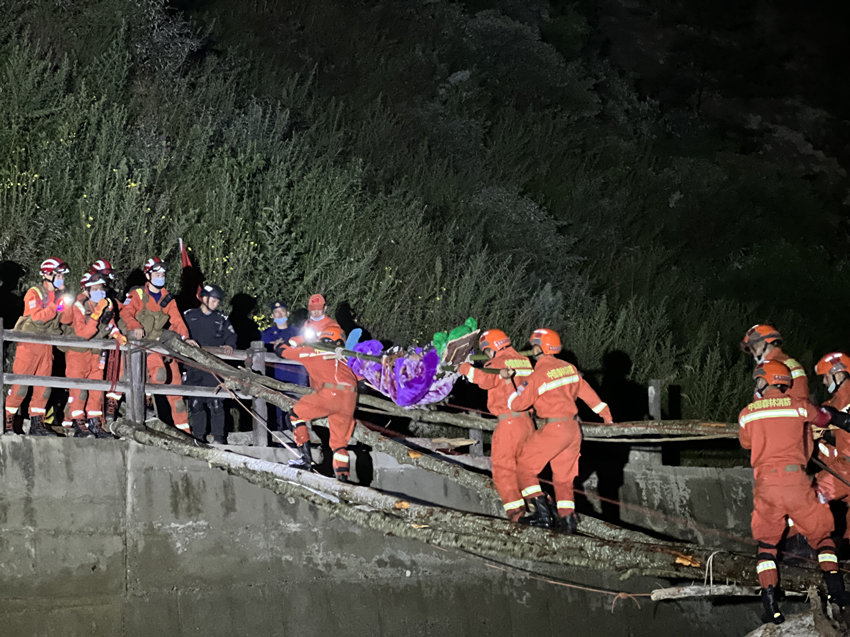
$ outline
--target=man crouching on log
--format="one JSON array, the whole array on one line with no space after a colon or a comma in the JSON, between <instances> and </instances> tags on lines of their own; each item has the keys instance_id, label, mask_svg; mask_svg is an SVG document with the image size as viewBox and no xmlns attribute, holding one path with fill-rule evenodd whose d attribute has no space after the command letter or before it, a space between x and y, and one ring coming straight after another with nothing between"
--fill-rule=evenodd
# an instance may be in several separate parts
<instances>
[{"instance_id":1,"label":"man crouching on log","mask_svg":"<svg viewBox=\"0 0 850 637\"><path fill-rule=\"evenodd\" d=\"M828 593L828 600L842 608L848 605L843 578L839 571L834 542L830 536L833 529L833 519L827 504L820 503L805 468L811 454L813 441L809 426L822 427L830 423L850 431L850 416L831 407L818 407L808 400L788 395L792 382L792 373L786 365L777 361L764 361L753 372L756 400L743 409L739 416L739 439L742 447L750 450L755 482L753 498L752 533L758 544L757 569L764 609L763 622L783 623L784 617L777 604L776 595L779 580L776 562L777 548L786 527L786 516L791 517L799 530L816 550Z\"/></svg>"},{"instance_id":2,"label":"man crouching on log","mask_svg":"<svg viewBox=\"0 0 850 637\"><path fill-rule=\"evenodd\" d=\"M317 391L301 397L286 416L294 428L294 439L302 456L297 460L290 461L289 465L309 471L313 469L307 424L311 420L327 417L330 434L330 446L333 452L333 465L335 477L342 482L348 482L350 473L350 462L347 447L354 430L354 413L357 397L357 377L344 361L340 361L334 353L319 351L307 345L295 346L280 343L275 349L276 353L283 358L297 361L303 364L309 376L310 386ZM337 325L329 325L319 333L319 341L343 348L346 335Z\"/></svg>"},{"instance_id":3,"label":"man crouching on log","mask_svg":"<svg viewBox=\"0 0 850 637\"><path fill-rule=\"evenodd\" d=\"M549 329L536 329L529 339L536 362L533 372L508 399L508 409L522 411L533 407L545 424L526 439L517 457L517 474L522 496L533 510L532 515L520 518L520 522L543 528L555 528L566 533L574 533L577 528L574 499L574 481L577 477L582 434L578 418L576 399L581 399L608 424L613 423L609 406L602 401L574 366L555 357L561 350L561 341L557 333ZM550 510L549 503L538 482L538 475L547 464L551 465L557 505L557 516ZM509 376L513 370L502 370L504 375Z\"/></svg>"}]
</instances>

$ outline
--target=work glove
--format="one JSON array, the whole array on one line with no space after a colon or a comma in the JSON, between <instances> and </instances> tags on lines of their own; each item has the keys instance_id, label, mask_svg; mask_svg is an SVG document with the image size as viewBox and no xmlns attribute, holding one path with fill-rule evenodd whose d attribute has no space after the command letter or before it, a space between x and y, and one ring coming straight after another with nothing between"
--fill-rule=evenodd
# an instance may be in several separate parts
<instances>
[{"instance_id":1,"label":"work glove","mask_svg":"<svg viewBox=\"0 0 850 637\"><path fill-rule=\"evenodd\" d=\"M293 435L294 440L296 444L300 446L308 442L310 438L309 434L309 430L305 424L299 424L294 428Z\"/></svg>"},{"instance_id":2,"label":"work glove","mask_svg":"<svg viewBox=\"0 0 850 637\"><path fill-rule=\"evenodd\" d=\"M511 368L502 368L499 372L500 377L507 379L512 378L515 374L515 370Z\"/></svg>"},{"instance_id":3,"label":"work glove","mask_svg":"<svg viewBox=\"0 0 850 637\"><path fill-rule=\"evenodd\" d=\"M830 414L830 423L846 431L850 431L850 414L840 411L834 407L827 405L820 408L826 411Z\"/></svg>"},{"instance_id":4,"label":"work glove","mask_svg":"<svg viewBox=\"0 0 850 637\"><path fill-rule=\"evenodd\" d=\"M127 337L123 335L120 331L116 329L111 333L112 337L117 341L119 345L123 346L127 345L128 341Z\"/></svg>"},{"instance_id":5,"label":"work glove","mask_svg":"<svg viewBox=\"0 0 850 637\"><path fill-rule=\"evenodd\" d=\"M90 317L96 321L99 320L104 311L109 307L110 303L108 299L104 298L99 301L95 307Z\"/></svg>"},{"instance_id":6,"label":"work glove","mask_svg":"<svg viewBox=\"0 0 850 637\"><path fill-rule=\"evenodd\" d=\"M458 368L457 373L464 377L469 378L469 374L472 368L472 364L469 362L463 362Z\"/></svg>"}]
</instances>

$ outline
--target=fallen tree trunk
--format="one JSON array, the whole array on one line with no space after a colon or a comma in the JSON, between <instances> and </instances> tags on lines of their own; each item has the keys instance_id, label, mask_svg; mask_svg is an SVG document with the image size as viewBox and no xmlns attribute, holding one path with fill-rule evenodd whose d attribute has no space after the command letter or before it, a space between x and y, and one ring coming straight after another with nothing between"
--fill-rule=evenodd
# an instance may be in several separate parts
<instances>
[{"instance_id":1,"label":"fallen tree trunk","mask_svg":"<svg viewBox=\"0 0 850 637\"><path fill-rule=\"evenodd\" d=\"M302 394L311 392L310 388L286 383L245 369L234 368L210 353L185 343L171 332L165 332L161 338L163 346L176 356L197 363L222 377L228 387L243 390L251 382L256 389L255 395L268 401L280 405L269 397L268 391ZM688 420L684 421L644 421L617 423L606 425L594 423L582 423L585 439L589 440L641 436L692 436L702 433L715 437L727 435L737 437L737 425L724 423ZM494 432L497 423L496 418L433 409L403 408L387 399L360 393L358 397L358 403L385 415L398 417L418 422L452 426L464 429L475 429ZM294 400L285 395L287 403L284 409L290 408Z\"/></svg>"},{"instance_id":2,"label":"fallen tree trunk","mask_svg":"<svg viewBox=\"0 0 850 637\"><path fill-rule=\"evenodd\" d=\"M415 539L447 549L453 549L497 560L512 559L527 560L555 566L568 566L619 571L623 580L636 575L680 579L696 579L702 576L705 562L712 550L683 543L612 541L580 534L569 536L519 526L502 519L414 503L364 487L347 484L313 473L308 473L275 463L240 456L221 448L195 445L188 436L164 435L124 420L113 422L112 430L122 437L182 455L199 459L280 494L301 497L332 515L386 534ZM713 559L713 574L716 579L756 586L754 558L717 550ZM783 584L789 590L800 589L816 578L816 572L783 567Z\"/></svg>"}]
</instances>

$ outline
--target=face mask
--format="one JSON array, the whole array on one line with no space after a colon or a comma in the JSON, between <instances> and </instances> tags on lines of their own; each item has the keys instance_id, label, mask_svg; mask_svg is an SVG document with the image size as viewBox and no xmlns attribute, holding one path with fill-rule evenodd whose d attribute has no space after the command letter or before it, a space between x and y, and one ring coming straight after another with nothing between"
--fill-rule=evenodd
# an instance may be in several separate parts
<instances>
[{"instance_id":1,"label":"face mask","mask_svg":"<svg viewBox=\"0 0 850 637\"><path fill-rule=\"evenodd\" d=\"M97 303L104 299L106 296L106 292L101 290L102 291L92 291L90 294L90 298L92 302Z\"/></svg>"},{"instance_id":2,"label":"face mask","mask_svg":"<svg viewBox=\"0 0 850 637\"><path fill-rule=\"evenodd\" d=\"M153 286L160 288L164 286L165 282L165 277L163 276L156 276L151 278L151 282Z\"/></svg>"},{"instance_id":3,"label":"face mask","mask_svg":"<svg viewBox=\"0 0 850 637\"><path fill-rule=\"evenodd\" d=\"M324 319L325 318L324 313L322 316L316 317L311 316L310 319L313 321L320 321Z\"/></svg>"},{"instance_id":4,"label":"face mask","mask_svg":"<svg viewBox=\"0 0 850 637\"><path fill-rule=\"evenodd\" d=\"M286 318L274 318L275 323L279 328L283 328L286 324L288 319Z\"/></svg>"},{"instance_id":5,"label":"face mask","mask_svg":"<svg viewBox=\"0 0 850 637\"><path fill-rule=\"evenodd\" d=\"M55 288L63 288L64 286L64 279L62 278L57 278L59 277L55 278L54 279L52 283Z\"/></svg>"},{"instance_id":6,"label":"face mask","mask_svg":"<svg viewBox=\"0 0 850 637\"><path fill-rule=\"evenodd\" d=\"M827 389L828 393L832 394L833 393L834 393L837 388L837 383L836 385L835 380L832 380L829 385Z\"/></svg>"}]
</instances>

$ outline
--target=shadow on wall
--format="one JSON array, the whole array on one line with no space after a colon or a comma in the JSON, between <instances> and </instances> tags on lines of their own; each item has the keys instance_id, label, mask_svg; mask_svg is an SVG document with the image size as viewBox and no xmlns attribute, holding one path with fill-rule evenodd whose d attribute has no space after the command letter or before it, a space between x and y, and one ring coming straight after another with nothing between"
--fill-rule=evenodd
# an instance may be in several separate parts
<instances>
[{"instance_id":1,"label":"shadow on wall","mask_svg":"<svg viewBox=\"0 0 850 637\"><path fill-rule=\"evenodd\" d=\"M242 292L238 292L231 298L231 313L229 317L231 323L237 336L237 349L249 349L252 341L257 341L261 340L261 334L257 324L252 317L257 307L257 299L249 294Z\"/></svg>"},{"instance_id":2,"label":"shadow on wall","mask_svg":"<svg viewBox=\"0 0 850 637\"><path fill-rule=\"evenodd\" d=\"M18 292L18 287L22 278L26 271L22 265L12 261L1 261L0 266L0 315L5 329L11 329L23 312L23 298Z\"/></svg>"}]
</instances>

